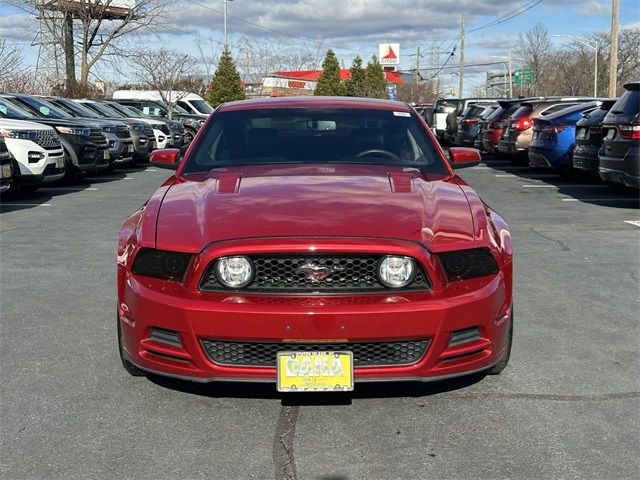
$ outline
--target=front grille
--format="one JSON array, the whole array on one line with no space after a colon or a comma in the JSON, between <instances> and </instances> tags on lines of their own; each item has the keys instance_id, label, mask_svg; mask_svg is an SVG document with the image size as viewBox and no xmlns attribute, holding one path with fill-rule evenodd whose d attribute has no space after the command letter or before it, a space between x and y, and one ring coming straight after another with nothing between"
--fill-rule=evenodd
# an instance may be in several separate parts
<instances>
[{"instance_id":1,"label":"front grille","mask_svg":"<svg viewBox=\"0 0 640 480\"><path fill-rule=\"evenodd\" d=\"M130 133L128 127L122 126L124 127L117 127L116 134L117 137L122 138L126 138L124 139L130 138Z\"/></svg>"},{"instance_id":2,"label":"front grille","mask_svg":"<svg viewBox=\"0 0 640 480\"><path fill-rule=\"evenodd\" d=\"M353 351L354 367L412 364L419 361L424 355L429 344L429 339L411 341L386 342L340 343L269 343L247 342L226 342L210 340L202 340L201 342L209 358L215 363L227 365L263 367L276 367L277 352L320 351Z\"/></svg>"},{"instance_id":3,"label":"front grille","mask_svg":"<svg viewBox=\"0 0 640 480\"><path fill-rule=\"evenodd\" d=\"M102 131L100 128L91 128L90 131L90 135L91 141L97 145L99 147L107 146L108 144L107 140Z\"/></svg>"},{"instance_id":4,"label":"front grille","mask_svg":"<svg viewBox=\"0 0 640 480\"><path fill-rule=\"evenodd\" d=\"M170 135L170 131L168 125L166 124L159 124L160 128L160 129L164 134L169 135Z\"/></svg>"},{"instance_id":5,"label":"front grille","mask_svg":"<svg viewBox=\"0 0 640 480\"><path fill-rule=\"evenodd\" d=\"M50 130L38 130L36 136L35 143L47 150L58 150L62 148L58 135L54 131Z\"/></svg>"},{"instance_id":6,"label":"front grille","mask_svg":"<svg viewBox=\"0 0 640 480\"><path fill-rule=\"evenodd\" d=\"M0 159L3 160L11 158L10 154L2 137L0 137Z\"/></svg>"},{"instance_id":7,"label":"front grille","mask_svg":"<svg viewBox=\"0 0 640 480\"><path fill-rule=\"evenodd\" d=\"M254 266L255 273L253 281L241 290L246 292L275 293L346 293L353 292L370 293L383 292L392 290L380 283L377 273L377 266L383 255L333 255L299 256L281 255L283 256L251 256ZM212 262L203 277L200 289L206 291L228 290L218 281L214 267L216 262ZM400 290L422 291L429 290L431 286L421 266L416 261L417 271L413 282ZM311 281L304 272L297 271L304 264L311 264L317 267L333 271L325 280Z\"/></svg>"},{"instance_id":8,"label":"front grille","mask_svg":"<svg viewBox=\"0 0 640 480\"><path fill-rule=\"evenodd\" d=\"M143 132L143 134L149 138L154 138L153 128L148 124L145 124Z\"/></svg>"}]
</instances>

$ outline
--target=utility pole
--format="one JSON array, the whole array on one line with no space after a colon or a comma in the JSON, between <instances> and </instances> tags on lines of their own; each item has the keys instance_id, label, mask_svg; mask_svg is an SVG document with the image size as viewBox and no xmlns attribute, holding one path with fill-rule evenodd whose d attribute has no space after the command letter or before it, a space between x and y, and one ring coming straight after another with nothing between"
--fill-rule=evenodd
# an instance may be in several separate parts
<instances>
[{"instance_id":1,"label":"utility pole","mask_svg":"<svg viewBox=\"0 0 640 480\"><path fill-rule=\"evenodd\" d=\"M465 26L465 17L463 13L461 23L461 33L460 40L461 38L460 49L460 56L459 79L459 98L463 98L463 92L464 82L463 78L464 74L464 48Z\"/></svg>"},{"instance_id":2,"label":"utility pole","mask_svg":"<svg viewBox=\"0 0 640 480\"><path fill-rule=\"evenodd\" d=\"M420 66L420 48L421 47L417 46L416 55L416 71L415 80L416 88L417 88L419 84L420 72L419 74Z\"/></svg>"},{"instance_id":3,"label":"utility pole","mask_svg":"<svg viewBox=\"0 0 640 480\"><path fill-rule=\"evenodd\" d=\"M513 98L513 89L512 72L511 53L511 49L509 49L508 52L508 60L509 80L509 98Z\"/></svg>"},{"instance_id":4,"label":"utility pole","mask_svg":"<svg viewBox=\"0 0 640 480\"><path fill-rule=\"evenodd\" d=\"M618 52L618 40L619 18L619 0L612 0L612 8L610 48L609 75L609 83L608 96L612 98L617 96L617 74Z\"/></svg>"},{"instance_id":5,"label":"utility pole","mask_svg":"<svg viewBox=\"0 0 640 480\"><path fill-rule=\"evenodd\" d=\"M226 51L228 48L227 26L227 3L230 1L234 1L232 0L223 0L224 4L224 47Z\"/></svg>"}]
</instances>

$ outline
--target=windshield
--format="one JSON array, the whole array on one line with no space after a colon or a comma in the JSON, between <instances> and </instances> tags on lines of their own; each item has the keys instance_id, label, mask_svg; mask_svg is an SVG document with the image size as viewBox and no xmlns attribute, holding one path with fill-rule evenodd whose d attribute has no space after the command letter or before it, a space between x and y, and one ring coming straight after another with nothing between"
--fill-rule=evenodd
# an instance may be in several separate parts
<instances>
[{"instance_id":1,"label":"windshield","mask_svg":"<svg viewBox=\"0 0 640 480\"><path fill-rule=\"evenodd\" d=\"M72 116L49 103L33 97L16 97L8 99L13 104L32 112L39 117L60 119L61 118L68 118Z\"/></svg>"},{"instance_id":2,"label":"windshield","mask_svg":"<svg viewBox=\"0 0 640 480\"><path fill-rule=\"evenodd\" d=\"M50 101L55 105L64 110L69 114L81 117L90 118L100 119L102 117L90 109L86 107L71 100L59 99Z\"/></svg>"},{"instance_id":3,"label":"windshield","mask_svg":"<svg viewBox=\"0 0 640 480\"><path fill-rule=\"evenodd\" d=\"M33 121L34 119L33 115L22 109L10 103L4 98L0 98L0 116L3 118L16 119L29 120Z\"/></svg>"},{"instance_id":4,"label":"windshield","mask_svg":"<svg viewBox=\"0 0 640 480\"><path fill-rule=\"evenodd\" d=\"M149 116L138 110L134 107L129 106L125 106L117 103L109 103L109 105L112 109L116 110L125 116L130 118L137 117L144 118Z\"/></svg>"},{"instance_id":5,"label":"windshield","mask_svg":"<svg viewBox=\"0 0 640 480\"><path fill-rule=\"evenodd\" d=\"M415 115L407 112L357 109L334 109L272 108L271 109L221 112L215 114L184 169L183 174L205 172L217 167L264 164L335 163L356 163L404 166L418 168L428 173L446 174L447 170L434 146Z\"/></svg>"},{"instance_id":6,"label":"windshield","mask_svg":"<svg viewBox=\"0 0 640 480\"><path fill-rule=\"evenodd\" d=\"M203 100L189 100L189 104L190 102L196 109L199 112L207 114L212 113L213 109L208 103Z\"/></svg>"},{"instance_id":7,"label":"windshield","mask_svg":"<svg viewBox=\"0 0 640 480\"><path fill-rule=\"evenodd\" d=\"M107 117L117 117L126 118L123 114L112 108L106 105L98 103L86 103L87 107L91 108L97 111Z\"/></svg>"}]
</instances>

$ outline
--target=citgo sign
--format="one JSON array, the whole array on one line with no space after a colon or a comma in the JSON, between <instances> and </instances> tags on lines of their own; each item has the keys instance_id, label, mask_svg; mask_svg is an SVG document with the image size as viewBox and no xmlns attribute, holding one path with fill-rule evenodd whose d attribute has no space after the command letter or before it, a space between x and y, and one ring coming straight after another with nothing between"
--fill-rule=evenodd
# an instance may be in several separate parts
<instances>
[{"instance_id":1,"label":"citgo sign","mask_svg":"<svg viewBox=\"0 0 640 480\"><path fill-rule=\"evenodd\" d=\"M379 58L380 64L385 65L399 65L400 61L399 44L379 44Z\"/></svg>"}]
</instances>

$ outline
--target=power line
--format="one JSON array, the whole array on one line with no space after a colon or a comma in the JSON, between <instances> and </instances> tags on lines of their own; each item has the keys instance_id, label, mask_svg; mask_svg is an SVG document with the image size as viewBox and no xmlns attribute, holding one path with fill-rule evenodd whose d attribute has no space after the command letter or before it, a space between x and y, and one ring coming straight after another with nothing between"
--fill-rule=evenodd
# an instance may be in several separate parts
<instances>
[{"instance_id":1,"label":"power line","mask_svg":"<svg viewBox=\"0 0 640 480\"><path fill-rule=\"evenodd\" d=\"M335 46L300 35L285 32L249 21L242 18L227 14L227 18L232 18L243 23L250 25L257 28L293 38L298 38L320 46L325 46L337 50L349 51L360 54L361 51L344 47ZM193 4L210 11L223 15L224 12L200 3L194 0L185 0L189 3Z\"/></svg>"}]
</instances>

